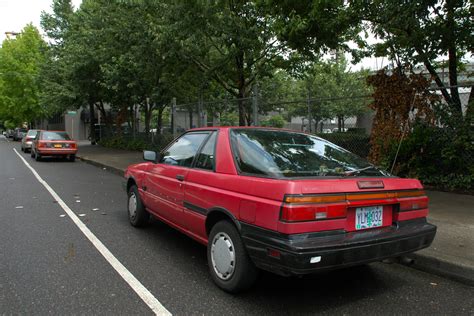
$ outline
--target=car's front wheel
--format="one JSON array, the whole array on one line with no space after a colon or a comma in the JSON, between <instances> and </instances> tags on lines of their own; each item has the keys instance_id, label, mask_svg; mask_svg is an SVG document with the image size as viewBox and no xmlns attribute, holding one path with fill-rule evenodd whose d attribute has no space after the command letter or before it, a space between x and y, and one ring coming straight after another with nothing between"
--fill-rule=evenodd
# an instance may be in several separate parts
<instances>
[{"instance_id":1,"label":"car's front wheel","mask_svg":"<svg viewBox=\"0 0 474 316\"><path fill-rule=\"evenodd\" d=\"M142 202L138 192L138 189L136 185L132 185L128 192L128 212L129 220L132 226L137 227L143 227L148 223L150 215L146 210Z\"/></svg>"},{"instance_id":2,"label":"car's front wheel","mask_svg":"<svg viewBox=\"0 0 474 316\"><path fill-rule=\"evenodd\" d=\"M228 221L224 220L214 225L209 236L207 251L208 262L210 273L214 282L222 289L231 293L236 293L247 289L253 285L258 275L258 270L249 257L241 239L239 233L234 225Z\"/></svg>"},{"instance_id":3,"label":"car's front wheel","mask_svg":"<svg viewBox=\"0 0 474 316\"><path fill-rule=\"evenodd\" d=\"M41 155L37 152L35 152L34 157L36 161L40 161L41 159Z\"/></svg>"}]
</instances>

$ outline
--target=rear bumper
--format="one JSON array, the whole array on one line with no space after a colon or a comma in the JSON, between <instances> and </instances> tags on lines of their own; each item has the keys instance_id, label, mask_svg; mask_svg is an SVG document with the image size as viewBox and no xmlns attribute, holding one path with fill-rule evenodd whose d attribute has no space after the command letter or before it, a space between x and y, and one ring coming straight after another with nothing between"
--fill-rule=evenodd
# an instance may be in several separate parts
<instances>
[{"instance_id":1,"label":"rear bumper","mask_svg":"<svg viewBox=\"0 0 474 316\"><path fill-rule=\"evenodd\" d=\"M249 254L256 265L260 268L283 275L304 274L362 264L381 260L409 253L428 247L432 242L436 233L436 226L427 223L425 218L396 223L392 226L379 229L351 232L338 231L308 234L284 235L259 228L242 222L242 238ZM280 251L280 258L268 256L269 249ZM311 263L310 259L316 257L321 257L319 262Z\"/></svg>"},{"instance_id":2,"label":"rear bumper","mask_svg":"<svg viewBox=\"0 0 474 316\"><path fill-rule=\"evenodd\" d=\"M59 156L70 155L74 155L77 153L77 149L36 149L39 154L43 156Z\"/></svg>"}]
</instances>

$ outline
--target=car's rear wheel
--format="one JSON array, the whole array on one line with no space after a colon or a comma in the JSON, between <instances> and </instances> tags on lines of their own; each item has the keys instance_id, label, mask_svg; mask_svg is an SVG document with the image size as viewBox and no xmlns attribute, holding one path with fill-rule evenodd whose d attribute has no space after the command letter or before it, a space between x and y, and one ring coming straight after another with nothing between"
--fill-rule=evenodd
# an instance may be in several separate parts
<instances>
[{"instance_id":1,"label":"car's rear wheel","mask_svg":"<svg viewBox=\"0 0 474 316\"><path fill-rule=\"evenodd\" d=\"M129 220L132 226L137 227L142 227L146 225L149 221L150 215L146 210L139 196L138 189L136 185L132 185L128 192L128 212Z\"/></svg>"},{"instance_id":2,"label":"car's rear wheel","mask_svg":"<svg viewBox=\"0 0 474 316\"><path fill-rule=\"evenodd\" d=\"M36 151L34 157L36 161L40 161L41 159L41 155L38 153Z\"/></svg>"},{"instance_id":3,"label":"car's rear wheel","mask_svg":"<svg viewBox=\"0 0 474 316\"><path fill-rule=\"evenodd\" d=\"M247 289L253 285L258 275L258 270L249 257L238 232L235 226L228 221L224 220L214 225L209 236L207 251L208 262L210 273L214 282L223 290L232 293L236 293Z\"/></svg>"},{"instance_id":4,"label":"car's rear wheel","mask_svg":"<svg viewBox=\"0 0 474 316\"><path fill-rule=\"evenodd\" d=\"M31 158L34 158L35 156L34 152L31 148L31 150L30 154Z\"/></svg>"},{"instance_id":5,"label":"car's rear wheel","mask_svg":"<svg viewBox=\"0 0 474 316\"><path fill-rule=\"evenodd\" d=\"M76 156L74 155L70 155L69 157L69 161L74 162L76 158Z\"/></svg>"}]
</instances>

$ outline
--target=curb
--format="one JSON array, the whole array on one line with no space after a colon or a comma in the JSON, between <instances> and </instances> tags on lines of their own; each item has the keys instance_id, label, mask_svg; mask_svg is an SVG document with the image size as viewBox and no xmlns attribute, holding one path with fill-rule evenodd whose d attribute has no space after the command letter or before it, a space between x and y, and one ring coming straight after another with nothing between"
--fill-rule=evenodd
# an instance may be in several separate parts
<instances>
[{"instance_id":1,"label":"curb","mask_svg":"<svg viewBox=\"0 0 474 316\"><path fill-rule=\"evenodd\" d=\"M414 268L418 270L426 272L451 279L470 286L474 286L474 268L462 265L456 264L443 260L421 254L413 253L405 256L405 258L412 259L401 263L406 266Z\"/></svg>"},{"instance_id":2,"label":"curb","mask_svg":"<svg viewBox=\"0 0 474 316\"><path fill-rule=\"evenodd\" d=\"M125 171L119 168L112 167L108 165L89 159L86 157L76 156L78 159L86 163L103 169L104 170L120 176L123 177Z\"/></svg>"}]
</instances>

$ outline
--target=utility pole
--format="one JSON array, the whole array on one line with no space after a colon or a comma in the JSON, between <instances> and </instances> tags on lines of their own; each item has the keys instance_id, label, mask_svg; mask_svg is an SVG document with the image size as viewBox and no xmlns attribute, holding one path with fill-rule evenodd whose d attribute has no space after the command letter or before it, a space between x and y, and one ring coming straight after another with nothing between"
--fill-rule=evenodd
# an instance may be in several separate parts
<instances>
[{"instance_id":1,"label":"utility pole","mask_svg":"<svg viewBox=\"0 0 474 316\"><path fill-rule=\"evenodd\" d=\"M172 129L173 136L176 137L177 135L176 117L176 99L174 96L172 99L171 109L172 107L172 115L171 119Z\"/></svg>"},{"instance_id":2,"label":"utility pole","mask_svg":"<svg viewBox=\"0 0 474 316\"><path fill-rule=\"evenodd\" d=\"M257 126L259 125L258 112L258 86L255 84L253 87L253 96L252 100L253 114L253 126Z\"/></svg>"}]
</instances>

